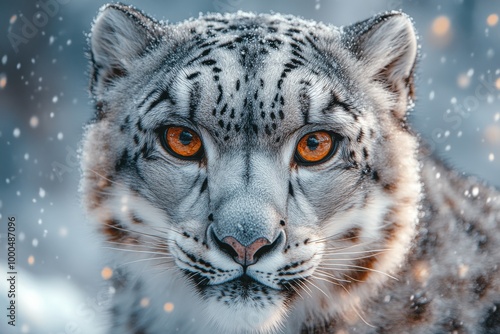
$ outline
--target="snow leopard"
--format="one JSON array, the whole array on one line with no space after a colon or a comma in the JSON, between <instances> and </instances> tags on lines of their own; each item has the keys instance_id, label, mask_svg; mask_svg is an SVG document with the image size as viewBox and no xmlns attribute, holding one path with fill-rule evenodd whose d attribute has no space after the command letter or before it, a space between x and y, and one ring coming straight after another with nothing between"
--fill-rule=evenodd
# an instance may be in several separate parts
<instances>
[{"instance_id":1,"label":"snow leopard","mask_svg":"<svg viewBox=\"0 0 500 334\"><path fill-rule=\"evenodd\" d=\"M473 176L467 176L439 161L411 127L409 117L414 109L418 38L411 18L402 12L386 12L341 28L288 15L247 13L207 14L175 24L157 20L131 6L116 3L101 7L89 33L90 91L96 114L86 127L82 147L82 199L90 220L95 223L95 234L106 254L107 274L113 295L108 314L108 333L290 333L500 333L500 192Z\"/></svg>"}]
</instances>

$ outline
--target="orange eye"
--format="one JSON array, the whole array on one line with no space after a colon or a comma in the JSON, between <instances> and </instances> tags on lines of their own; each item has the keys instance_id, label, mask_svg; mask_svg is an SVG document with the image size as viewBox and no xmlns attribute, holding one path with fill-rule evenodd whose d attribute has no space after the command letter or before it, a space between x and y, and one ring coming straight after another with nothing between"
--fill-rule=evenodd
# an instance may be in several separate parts
<instances>
[{"instance_id":1,"label":"orange eye","mask_svg":"<svg viewBox=\"0 0 500 334\"><path fill-rule=\"evenodd\" d=\"M200 137L192 130L185 127L179 126L171 126L166 129L164 135L164 145L169 152L170 153L175 156L182 159L192 160L199 159L202 154L202 142Z\"/></svg>"},{"instance_id":2,"label":"orange eye","mask_svg":"<svg viewBox=\"0 0 500 334\"><path fill-rule=\"evenodd\" d=\"M335 151L337 145L336 139L332 135L332 134L326 131L317 131L305 135L300 140L297 145L295 156L296 161L303 164L313 164L322 162L332 156Z\"/></svg>"}]
</instances>

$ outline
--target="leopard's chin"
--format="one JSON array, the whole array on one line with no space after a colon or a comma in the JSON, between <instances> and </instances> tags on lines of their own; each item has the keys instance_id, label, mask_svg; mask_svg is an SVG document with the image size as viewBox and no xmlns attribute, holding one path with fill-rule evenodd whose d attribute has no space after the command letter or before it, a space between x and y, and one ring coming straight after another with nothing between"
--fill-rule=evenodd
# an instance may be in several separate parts
<instances>
[{"instance_id":1,"label":"leopard's chin","mask_svg":"<svg viewBox=\"0 0 500 334\"><path fill-rule=\"evenodd\" d=\"M208 285L203 288L203 298L207 305L204 311L208 318L215 326L219 328L221 333L236 333L245 332L266 333L275 332L281 327L287 312L287 301L288 297L286 291L273 289L245 275L231 281L216 285Z\"/></svg>"}]
</instances>

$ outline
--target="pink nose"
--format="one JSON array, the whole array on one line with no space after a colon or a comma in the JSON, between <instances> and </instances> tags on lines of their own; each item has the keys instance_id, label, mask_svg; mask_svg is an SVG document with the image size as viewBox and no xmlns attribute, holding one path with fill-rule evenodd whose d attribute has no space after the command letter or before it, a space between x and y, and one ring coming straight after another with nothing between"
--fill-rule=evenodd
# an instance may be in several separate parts
<instances>
[{"instance_id":1,"label":"pink nose","mask_svg":"<svg viewBox=\"0 0 500 334\"><path fill-rule=\"evenodd\" d=\"M256 240L251 244L245 247L233 237L229 236L223 239L222 242L228 245L236 252L237 256L233 259L240 264L248 266L256 262L255 254L261 249L265 246L272 243L265 238L260 238Z\"/></svg>"}]
</instances>

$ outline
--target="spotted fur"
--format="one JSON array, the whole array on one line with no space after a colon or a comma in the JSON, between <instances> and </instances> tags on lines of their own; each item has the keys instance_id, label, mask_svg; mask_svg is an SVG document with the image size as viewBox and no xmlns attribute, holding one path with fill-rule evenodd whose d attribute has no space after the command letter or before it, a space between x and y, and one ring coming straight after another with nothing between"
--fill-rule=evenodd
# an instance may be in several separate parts
<instances>
[{"instance_id":1,"label":"spotted fur","mask_svg":"<svg viewBox=\"0 0 500 334\"><path fill-rule=\"evenodd\" d=\"M97 115L85 132L82 160L82 192L87 210L96 222L114 269L112 283L116 293L110 313L109 333L496 333L500 331L499 248L500 197L497 191L472 178L465 178L443 165L421 148L406 119L414 95L413 76L418 47L413 26L406 14L395 12L381 14L342 29L289 16L242 13L204 16L174 25L160 22L131 7L119 4L105 5L94 22L91 37L91 91ZM338 148L332 157L317 165L303 165L294 158L296 144L303 135L320 129L334 133ZM202 138L204 155L200 160L181 160L162 148L162 132L169 124L191 128ZM244 257L234 257L235 250L258 242L260 248L248 266ZM232 247L220 240L236 240Z\"/></svg>"}]
</instances>

